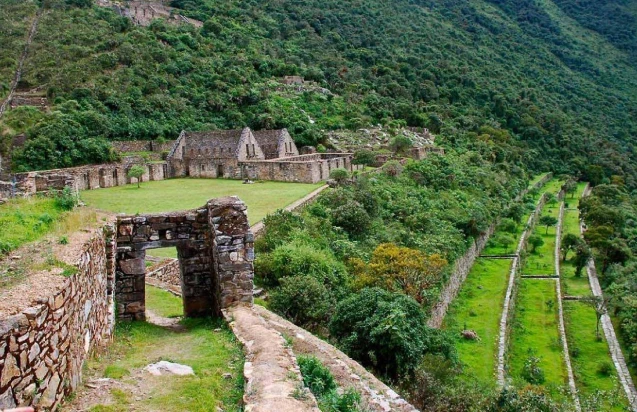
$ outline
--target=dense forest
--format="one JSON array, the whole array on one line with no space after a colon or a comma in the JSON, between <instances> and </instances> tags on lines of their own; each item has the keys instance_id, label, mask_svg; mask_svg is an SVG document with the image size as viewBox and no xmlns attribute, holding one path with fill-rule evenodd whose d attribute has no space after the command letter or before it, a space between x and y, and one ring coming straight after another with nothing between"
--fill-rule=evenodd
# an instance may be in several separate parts
<instances>
[{"instance_id":1,"label":"dense forest","mask_svg":"<svg viewBox=\"0 0 637 412\"><path fill-rule=\"evenodd\" d=\"M288 127L299 144L314 144L324 139L324 131L344 128L355 129L372 124L425 126L440 136L443 145L482 144L495 161L516 160L535 170L552 170L579 175L594 182L618 176L631 188L636 186L633 150L637 101L637 73L634 62L634 3L627 1L606 1L601 11L614 18L599 18L597 3L568 1L548 2L495 0L466 3L453 0L325 2L175 0L171 3L186 15L205 22L201 30L188 25L176 27L157 20L148 28L137 27L110 10L96 7L87 1L48 0L25 66L20 88L44 90L53 106L50 114L23 107L5 114L2 127L4 153L10 152L11 135L27 132L27 144L14 154L16 170L47 168L111 159L106 140L174 138L182 128ZM309 91L298 93L278 87L277 77L298 74L330 90L331 94ZM1 62L0 90L6 90L20 51L17 46ZM4 16L13 8L28 21L36 9L16 0L2 0ZM14 28L0 31L3 44L16 44L15 37L25 35Z\"/></svg>"}]
</instances>

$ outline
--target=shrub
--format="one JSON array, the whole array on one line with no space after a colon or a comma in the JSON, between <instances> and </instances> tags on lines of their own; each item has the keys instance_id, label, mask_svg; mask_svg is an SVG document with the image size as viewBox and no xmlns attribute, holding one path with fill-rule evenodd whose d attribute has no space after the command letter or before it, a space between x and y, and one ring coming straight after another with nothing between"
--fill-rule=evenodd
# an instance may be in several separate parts
<instances>
[{"instance_id":1,"label":"shrub","mask_svg":"<svg viewBox=\"0 0 637 412\"><path fill-rule=\"evenodd\" d=\"M426 327L424 316L417 302L404 295L385 291L379 288L366 288L339 303L329 325L330 333L349 355L366 365L375 367L379 372L393 378L407 374L417 366L425 350L423 331Z\"/></svg>"},{"instance_id":2,"label":"shrub","mask_svg":"<svg viewBox=\"0 0 637 412\"><path fill-rule=\"evenodd\" d=\"M338 184L342 184L346 182L349 177L349 173L346 169L340 168L336 168L338 169L333 169L330 173L330 179L331 179L335 180Z\"/></svg>"},{"instance_id":3,"label":"shrub","mask_svg":"<svg viewBox=\"0 0 637 412\"><path fill-rule=\"evenodd\" d=\"M598 374L606 377L611 376L614 370L614 367L612 363L608 361L603 361L598 364L597 372Z\"/></svg>"},{"instance_id":4,"label":"shrub","mask_svg":"<svg viewBox=\"0 0 637 412\"><path fill-rule=\"evenodd\" d=\"M359 236L367 232L371 225L371 218L363 206L359 203L355 201L350 201L345 204L333 210L331 215L333 224L336 226L340 227L352 236Z\"/></svg>"},{"instance_id":5,"label":"shrub","mask_svg":"<svg viewBox=\"0 0 637 412\"><path fill-rule=\"evenodd\" d=\"M403 167L398 161L392 160L390 161L389 161L383 165L382 170L383 168L384 173L391 177L395 177L399 176L402 172L403 171Z\"/></svg>"},{"instance_id":6,"label":"shrub","mask_svg":"<svg viewBox=\"0 0 637 412\"><path fill-rule=\"evenodd\" d=\"M506 219L502 219L502 220L498 226L498 230L503 231L509 233L515 233L517 226L517 225L514 220L509 218L504 218Z\"/></svg>"},{"instance_id":7,"label":"shrub","mask_svg":"<svg viewBox=\"0 0 637 412\"><path fill-rule=\"evenodd\" d=\"M59 244L66 245L69 243L68 237L66 236L61 236L59 239Z\"/></svg>"},{"instance_id":8,"label":"shrub","mask_svg":"<svg viewBox=\"0 0 637 412\"><path fill-rule=\"evenodd\" d=\"M314 356L300 356L297 358L304 383L312 392L316 397L320 397L329 392L336 389L336 384L330 371Z\"/></svg>"},{"instance_id":9,"label":"shrub","mask_svg":"<svg viewBox=\"0 0 637 412\"><path fill-rule=\"evenodd\" d=\"M413 145L412 141L408 137L401 135L397 135L390 143L390 149L397 153L405 153L408 149L412 147Z\"/></svg>"},{"instance_id":10,"label":"shrub","mask_svg":"<svg viewBox=\"0 0 637 412\"><path fill-rule=\"evenodd\" d=\"M78 199L76 195L70 187L66 186L62 191L58 192L54 195L55 203L56 207L62 210L71 210L78 204Z\"/></svg>"},{"instance_id":11,"label":"shrub","mask_svg":"<svg viewBox=\"0 0 637 412\"><path fill-rule=\"evenodd\" d=\"M283 210L279 210L265 217L263 221L265 228L264 234L257 239L255 243L255 247L258 252L266 252L274 250L277 246L288 242L293 234L298 230L304 228L305 224L304 220L297 214Z\"/></svg>"},{"instance_id":12,"label":"shrub","mask_svg":"<svg viewBox=\"0 0 637 412\"><path fill-rule=\"evenodd\" d=\"M522 375L525 380L529 383L538 385L543 384L545 380L545 376L543 370L539 365L541 359L537 357L534 354L530 353L525 362L523 368Z\"/></svg>"},{"instance_id":13,"label":"shrub","mask_svg":"<svg viewBox=\"0 0 637 412\"><path fill-rule=\"evenodd\" d=\"M280 279L280 286L271 292L269 304L269 308L275 312L285 317L296 324L310 329L314 326L325 322L328 318L335 304L334 299L324 284L310 276L294 276Z\"/></svg>"},{"instance_id":14,"label":"shrub","mask_svg":"<svg viewBox=\"0 0 637 412\"><path fill-rule=\"evenodd\" d=\"M373 151L363 149L358 151L354 153L354 156L352 162L353 164L370 166L374 165L375 161L375 155Z\"/></svg>"}]
</instances>

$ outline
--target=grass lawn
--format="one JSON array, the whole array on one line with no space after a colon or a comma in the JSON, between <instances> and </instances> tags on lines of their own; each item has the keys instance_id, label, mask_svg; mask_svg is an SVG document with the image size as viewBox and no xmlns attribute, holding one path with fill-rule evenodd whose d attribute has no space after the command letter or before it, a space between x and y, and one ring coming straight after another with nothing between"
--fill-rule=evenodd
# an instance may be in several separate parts
<instances>
[{"instance_id":1,"label":"grass lawn","mask_svg":"<svg viewBox=\"0 0 637 412\"><path fill-rule=\"evenodd\" d=\"M557 388L567 383L567 377L558 328L558 312L555 280L521 279L514 312L514 320L510 338L508 366L509 374L517 385L523 386L527 384L522 375L524 365L531 352L540 359L539 365L545 376L545 384L553 394L557 394Z\"/></svg>"},{"instance_id":2,"label":"grass lawn","mask_svg":"<svg viewBox=\"0 0 637 412\"><path fill-rule=\"evenodd\" d=\"M591 294L589 282L584 269L579 277L575 277L575 266L569 260L574 256L574 252L569 252L566 262L561 262L561 275L564 293L568 295L581 296L587 296ZM562 232L563 237L567 234L571 233L580 236L579 221L579 211L577 208L579 204L579 199L587 183L579 183L573 198L568 194L564 202L569 203L569 208L565 208Z\"/></svg>"},{"instance_id":3,"label":"grass lawn","mask_svg":"<svg viewBox=\"0 0 637 412\"><path fill-rule=\"evenodd\" d=\"M616 404L606 402L604 410L625 410L621 407L627 403L617 377L615 368L612 361L606 340L597 340L595 331L596 327L596 314L592 307L582 302L574 301L564 301L564 309L567 337L571 354L571 361L574 371L577 388L582 398L590 397L598 390L618 393ZM602 364L610 366L609 373L601 372ZM604 336L600 325L600 336Z\"/></svg>"},{"instance_id":4,"label":"grass lawn","mask_svg":"<svg viewBox=\"0 0 637 412\"><path fill-rule=\"evenodd\" d=\"M215 179L167 179L169 180L144 182L139 189L136 185L129 185L85 191L81 192L81 198L88 206L117 213L135 214L153 213L192 209L200 207L208 200L213 198L236 195L248 205L248 213L250 224L254 224L261 220L268 214L285 207L320 187L323 183L309 184L278 182L265 182L246 185L239 180Z\"/></svg>"},{"instance_id":5,"label":"grass lawn","mask_svg":"<svg viewBox=\"0 0 637 412\"><path fill-rule=\"evenodd\" d=\"M481 258L476 261L469 274L460 292L448 312L444 327L458 336L463 329L471 329L476 331L481 341L471 341L460 338L456 346L460 359L466 366L466 375L483 383L495 385L495 368L499 327L503 301L506 293L508 275L512 261L508 259L491 259Z\"/></svg>"},{"instance_id":6,"label":"grass lawn","mask_svg":"<svg viewBox=\"0 0 637 412\"><path fill-rule=\"evenodd\" d=\"M123 384L121 388L111 388L113 403L94 405L88 410L95 412L123 412L133 410L192 411L240 411L243 392L243 355L239 344L230 330L220 320L202 319L187 319L180 321L185 330L174 330L142 322L120 322L116 328L115 339L105 356L90 361L88 365L90 374L119 380ZM144 373L143 392L139 388L140 382L133 376L146 366L160 360L165 360L191 366L195 372L195 376L154 376ZM147 307L157 313L173 313L176 307L181 305L181 299L159 290L163 293L150 292ZM232 379L223 379L223 373L231 373ZM214 328L222 329L215 333Z\"/></svg>"}]
</instances>

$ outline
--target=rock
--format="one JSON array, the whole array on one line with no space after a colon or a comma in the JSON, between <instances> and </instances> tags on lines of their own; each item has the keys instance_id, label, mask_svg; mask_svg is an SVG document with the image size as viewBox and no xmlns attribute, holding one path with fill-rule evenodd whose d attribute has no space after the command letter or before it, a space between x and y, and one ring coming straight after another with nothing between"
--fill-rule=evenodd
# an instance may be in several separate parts
<instances>
[{"instance_id":1,"label":"rock","mask_svg":"<svg viewBox=\"0 0 637 412\"><path fill-rule=\"evenodd\" d=\"M461 333L462 337L467 340L471 340L480 341L480 338L477 333L473 330L463 330Z\"/></svg>"},{"instance_id":2,"label":"rock","mask_svg":"<svg viewBox=\"0 0 637 412\"><path fill-rule=\"evenodd\" d=\"M228 379L232 379L232 374L230 373L225 373L222 375L223 379L230 380Z\"/></svg>"},{"instance_id":3,"label":"rock","mask_svg":"<svg viewBox=\"0 0 637 412\"><path fill-rule=\"evenodd\" d=\"M17 407L13 397L13 393L12 388L10 388L5 392L1 394L0 395L0 409L11 408Z\"/></svg>"},{"instance_id":4,"label":"rock","mask_svg":"<svg viewBox=\"0 0 637 412\"><path fill-rule=\"evenodd\" d=\"M12 379L20 375L20 371L17 365L17 361L13 355L9 354L6 359L5 362L0 379L0 387L6 387Z\"/></svg>"},{"instance_id":5,"label":"rock","mask_svg":"<svg viewBox=\"0 0 637 412\"><path fill-rule=\"evenodd\" d=\"M194 375L194 371L190 366L184 365L179 364L166 361L161 361L154 364L149 365L143 369L155 376L160 376L164 375L171 374L182 376L189 375Z\"/></svg>"}]
</instances>

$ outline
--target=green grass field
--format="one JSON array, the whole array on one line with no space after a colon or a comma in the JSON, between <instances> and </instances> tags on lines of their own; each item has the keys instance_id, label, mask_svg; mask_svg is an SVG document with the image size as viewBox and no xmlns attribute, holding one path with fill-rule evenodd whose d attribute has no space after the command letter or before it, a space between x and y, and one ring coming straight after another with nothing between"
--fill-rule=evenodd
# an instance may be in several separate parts
<instances>
[{"instance_id":1,"label":"green grass field","mask_svg":"<svg viewBox=\"0 0 637 412\"><path fill-rule=\"evenodd\" d=\"M136 185L130 185L86 191L81 192L81 198L89 206L99 209L118 213L135 214L153 213L192 209L203 206L206 201L213 198L236 195L248 205L248 213L250 224L254 224L261 220L268 214L285 207L323 185L279 182L266 182L247 185L238 180L216 179L168 179L170 180L145 182L138 189Z\"/></svg>"},{"instance_id":2,"label":"green grass field","mask_svg":"<svg viewBox=\"0 0 637 412\"><path fill-rule=\"evenodd\" d=\"M18 247L23 244L37 240L52 230L57 219L62 215L62 211L55 206L55 201L51 198L30 197L32 198L26 198L14 199L4 204L0 205L0 253L5 253Z\"/></svg>"},{"instance_id":3,"label":"green grass field","mask_svg":"<svg viewBox=\"0 0 637 412\"><path fill-rule=\"evenodd\" d=\"M122 322L117 325L114 342L109 347L107 354L88 363L88 370L95 375L120 380L126 385L121 389L115 387L111 389L114 402L107 405L93 405L89 410L95 412L123 412L133 410L196 411L198 412L220 410L240 412L243 392L243 356L241 347L232 333L220 320L202 319L185 319L180 322L184 330L174 330L143 322ZM196 375L177 377L144 375L144 394L137 393L139 383L133 375L148 364L165 360L191 366ZM147 287L147 308L158 314L176 315L181 312L181 299L159 289ZM231 373L231 379L224 379L223 373Z\"/></svg>"},{"instance_id":4,"label":"green grass field","mask_svg":"<svg viewBox=\"0 0 637 412\"><path fill-rule=\"evenodd\" d=\"M497 351L497 344L502 305L506 292L508 276L512 260L506 259L487 259L483 258L477 260L470 272L459 294L449 310L444 327L458 336L464 328L475 330L481 341L471 341L460 338L456 346L460 359L464 363L466 375L486 384L495 385L495 367Z\"/></svg>"},{"instance_id":5,"label":"green grass field","mask_svg":"<svg viewBox=\"0 0 637 412\"><path fill-rule=\"evenodd\" d=\"M556 387L566 384L566 374L558 328L558 312L555 280L521 279L514 312L514 320L510 338L508 361L509 374L517 385L525 387L526 383L522 375L523 367L530 353L540 358L539 366L543 371L546 379L544 384L555 394Z\"/></svg>"}]
</instances>

